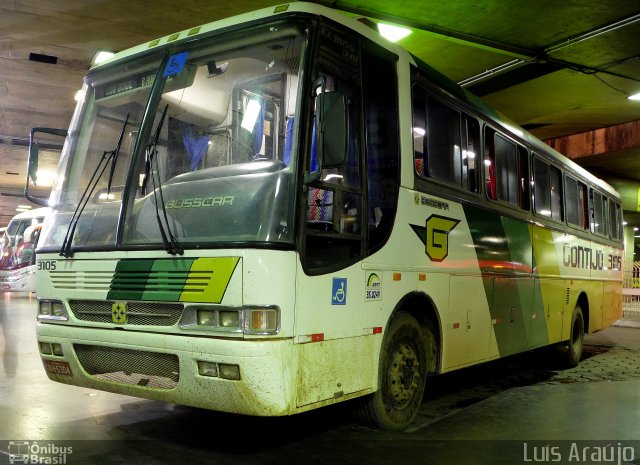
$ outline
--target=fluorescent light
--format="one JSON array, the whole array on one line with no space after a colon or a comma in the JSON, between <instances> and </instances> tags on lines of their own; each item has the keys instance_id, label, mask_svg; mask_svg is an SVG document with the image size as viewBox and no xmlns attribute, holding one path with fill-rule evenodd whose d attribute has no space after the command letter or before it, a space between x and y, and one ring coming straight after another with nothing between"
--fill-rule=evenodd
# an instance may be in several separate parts
<instances>
[{"instance_id":1,"label":"fluorescent light","mask_svg":"<svg viewBox=\"0 0 640 465\"><path fill-rule=\"evenodd\" d=\"M418 127L414 127L413 130L414 134L419 137L422 136L424 136L426 134L426 130L424 128Z\"/></svg>"},{"instance_id":2,"label":"fluorescent light","mask_svg":"<svg viewBox=\"0 0 640 465\"><path fill-rule=\"evenodd\" d=\"M26 212L30 211L30 209L20 208L16 208L16 211L19 212Z\"/></svg>"},{"instance_id":3,"label":"fluorescent light","mask_svg":"<svg viewBox=\"0 0 640 465\"><path fill-rule=\"evenodd\" d=\"M640 101L640 93L638 93L628 96L628 99L631 100L635 100Z\"/></svg>"},{"instance_id":4,"label":"fluorescent light","mask_svg":"<svg viewBox=\"0 0 640 465\"><path fill-rule=\"evenodd\" d=\"M412 31L408 29L401 27L384 24L378 24L378 29L381 35L388 40L392 42L396 42L404 38L409 35Z\"/></svg>"},{"instance_id":5,"label":"fluorescent light","mask_svg":"<svg viewBox=\"0 0 640 465\"><path fill-rule=\"evenodd\" d=\"M36 174L37 184L39 186L52 186L56 178L56 173L52 171L42 170L38 170Z\"/></svg>"},{"instance_id":6,"label":"fluorescent light","mask_svg":"<svg viewBox=\"0 0 640 465\"><path fill-rule=\"evenodd\" d=\"M98 51L94 57L92 64L96 65L97 64L101 63L109 59L114 56L114 52L102 51Z\"/></svg>"},{"instance_id":7,"label":"fluorescent light","mask_svg":"<svg viewBox=\"0 0 640 465\"><path fill-rule=\"evenodd\" d=\"M245 129L250 132L253 132L255 124L259 115L261 108L260 104L256 99L251 99L248 103L247 107L245 111L241 125L241 127Z\"/></svg>"},{"instance_id":8,"label":"fluorescent light","mask_svg":"<svg viewBox=\"0 0 640 465\"><path fill-rule=\"evenodd\" d=\"M26 209L31 209L32 207L28 205L18 205L17 208Z\"/></svg>"}]
</instances>

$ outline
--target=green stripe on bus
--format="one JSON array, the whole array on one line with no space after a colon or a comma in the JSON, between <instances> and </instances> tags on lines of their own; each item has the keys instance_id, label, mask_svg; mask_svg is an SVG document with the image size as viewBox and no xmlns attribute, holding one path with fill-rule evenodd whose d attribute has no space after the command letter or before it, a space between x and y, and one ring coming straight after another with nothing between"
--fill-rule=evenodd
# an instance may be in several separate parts
<instances>
[{"instance_id":1,"label":"green stripe on bus","mask_svg":"<svg viewBox=\"0 0 640 465\"><path fill-rule=\"evenodd\" d=\"M125 259L118 261L114 275L110 286L110 290L107 295L107 300L140 300L148 279L151 268L153 264L153 260L136 259Z\"/></svg>"},{"instance_id":2,"label":"green stripe on bus","mask_svg":"<svg viewBox=\"0 0 640 465\"><path fill-rule=\"evenodd\" d=\"M154 261L151 271L151 276L147 283L146 288L140 299L144 300L173 301L179 301L189 274L190 268L195 259L183 259L159 259Z\"/></svg>"},{"instance_id":3,"label":"green stripe on bus","mask_svg":"<svg viewBox=\"0 0 640 465\"><path fill-rule=\"evenodd\" d=\"M189 270L194 259L123 259L118 262L107 297L110 300L143 300L178 301L184 288L184 284L188 278Z\"/></svg>"}]
</instances>

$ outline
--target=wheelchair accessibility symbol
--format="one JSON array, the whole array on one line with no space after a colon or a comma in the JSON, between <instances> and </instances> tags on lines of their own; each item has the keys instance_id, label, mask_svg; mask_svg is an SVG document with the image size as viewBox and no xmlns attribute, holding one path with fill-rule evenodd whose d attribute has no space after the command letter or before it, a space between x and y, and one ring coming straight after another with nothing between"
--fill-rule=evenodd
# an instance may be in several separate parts
<instances>
[{"instance_id":1,"label":"wheelchair accessibility symbol","mask_svg":"<svg viewBox=\"0 0 640 465\"><path fill-rule=\"evenodd\" d=\"M331 305L346 305L347 289L347 278L333 278L332 293Z\"/></svg>"}]
</instances>

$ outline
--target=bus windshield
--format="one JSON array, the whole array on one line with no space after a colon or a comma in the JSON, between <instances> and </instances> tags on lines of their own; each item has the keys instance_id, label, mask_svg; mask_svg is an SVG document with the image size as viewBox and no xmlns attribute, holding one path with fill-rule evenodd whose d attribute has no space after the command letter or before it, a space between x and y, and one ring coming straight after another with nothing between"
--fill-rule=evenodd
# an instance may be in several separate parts
<instances>
[{"instance_id":1,"label":"bus windshield","mask_svg":"<svg viewBox=\"0 0 640 465\"><path fill-rule=\"evenodd\" d=\"M59 172L64 174L50 198L54 211L42 243L43 248L61 247L66 239L74 250L166 245L166 237L172 237L184 248L257 242L290 243L294 209L295 163L293 142L299 74L304 35L298 28L272 25L249 34L221 37L174 49L169 53L130 59L93 73L86 80L85 100L72 128L62 158Z\"/></svg>"}]
</instances>

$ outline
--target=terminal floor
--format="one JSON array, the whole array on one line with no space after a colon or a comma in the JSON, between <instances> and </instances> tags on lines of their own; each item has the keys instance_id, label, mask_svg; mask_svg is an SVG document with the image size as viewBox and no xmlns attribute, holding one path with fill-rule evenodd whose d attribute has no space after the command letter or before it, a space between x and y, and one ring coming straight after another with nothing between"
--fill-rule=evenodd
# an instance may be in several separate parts
<instances>
[{"instance_id":1,"label":"terminal floor","mask_svg":"<svg viewBox=\"0 0 640 465\"><path fill-rule=\"evenodd\" d=\"M296 464L314 463L351 464L506 464L551 461L557 453L568 463L569 448L599 447L609 444L614 453L626 447L627 460L633 447L634 459L621 462L640 464L640 328L616 326L586 338L585 357L578 367L567 371L550 366L546 352L534 352L450 373L430 380L421 410L411 429L403 433L378 431L353 420L347 403L286 418L255 418L217 413L58 384L48 380L40 363L35 340L35 300L28 295L1 293L0 298L0 349L2 356L0 371L0 464L9 463L9 441L25 441L73 447L66 464L201 464Z\"/></svg>"}]
</instances>

